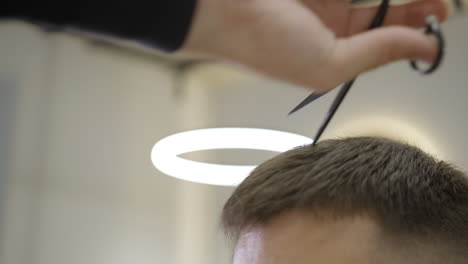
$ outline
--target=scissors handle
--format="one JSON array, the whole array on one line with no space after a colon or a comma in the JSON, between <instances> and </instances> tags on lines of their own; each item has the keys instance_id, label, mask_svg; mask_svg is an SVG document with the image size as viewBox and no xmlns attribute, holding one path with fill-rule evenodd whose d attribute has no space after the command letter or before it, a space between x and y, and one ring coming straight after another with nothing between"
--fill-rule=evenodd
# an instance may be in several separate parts
<instances>
[{"instance_id":1,"label":"scissors handle","mask_svg":"<svg viewBox=\"0 0 468 264\"><path fill-rule=\"evenodd\" d=\"M464 7L465 9L465 4L463 0L454 0L455 6L458 9L456 10L463 11Z\"/></svg>"},{"instance_id":2,"label":"scissors handle","mask_svg":"<svg viewBox=\"0 0 468 264\"><path fill-rule=\"evenodd\" d=\"M410 61L410 64L413 69L420 74L425 75L431 74L439 68L443 60L445 52L445 42L443 34L440 25L436 16L429 16L427 19L427 23L426 34L431 35L437 39L438 45L438 53L436 59L432 65L428 69L424 70L419 67L418 63L414 60Z\"/></svg>"}]
</instances>

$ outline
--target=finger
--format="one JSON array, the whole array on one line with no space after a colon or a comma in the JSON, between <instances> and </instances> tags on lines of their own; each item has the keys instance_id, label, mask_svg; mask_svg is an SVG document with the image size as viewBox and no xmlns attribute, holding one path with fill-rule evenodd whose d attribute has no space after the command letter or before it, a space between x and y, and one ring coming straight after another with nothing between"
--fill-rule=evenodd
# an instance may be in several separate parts
<instances>
[{"instance_id":1,"label":"finger","mask_svg":"<svg viewBox=\"0 0 468 264\"><path fill-rule=\"evenodd\" d=\"M341 82L343 82L354 78L359 74L386 64L392 62L403 59L418 59L431 62L435 59L437 50L437 45L433 40L423 33L418 30L405 27L396 26L379 29L363 33L350 38L338 40L332 56L329 71L333 71L337 73Z\"/></svg>"},{"instance_id":2,"label":"finger","mask_svg":"<svg viewBox=\"0 0 468 264\"><path fill-rule=\"evenodd\" d=\"M454 9L453 0L420 0L414 2L398 5L391 6L385 20L385 26L398 25L402 25L416 28L420 28L425 26L426 17L430 15L435 15L443 22ZM368 29L368 28L378 11L379 6L375 7L357 8L352 8L351 10L349 27L344 36L347 36L362 32Z\"/></svg>"}]
</instances>

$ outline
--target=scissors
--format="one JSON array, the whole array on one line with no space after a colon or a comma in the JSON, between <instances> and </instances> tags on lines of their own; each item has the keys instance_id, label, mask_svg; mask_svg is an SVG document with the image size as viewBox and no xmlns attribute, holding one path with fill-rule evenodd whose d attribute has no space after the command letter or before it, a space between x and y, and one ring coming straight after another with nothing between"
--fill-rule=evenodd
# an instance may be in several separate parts
<instances>
[{"instance_id":1,"label":"scissors","mask_svg":"<svg viewBox=\"0 0 468 264\"><path fill-rule=\"evenodd\" d=\"M438 52L435 62L427 69L421 69L416 61L410 61L410 64L413 70L422 75L427 75L436 71L442 63L444 57L445 43L444 37L439 23L437 17L433 16L429 16L426 21L427 25L425 33L434 37L438 43ZM355 82L357 78L355 78L342 86L332 104L324 120L318 130L314 138L313 145L317 143L320 137L323 133L346 96L349 91ZM382 0L377 13L372 23L369 27L369 30L382 26L388 12L390 5L390 0ZM288 115L290 115L298 111L324 95L324 93L313 93L305 99L292 110ZM352 5L371 4L378 1L375 0L351 0ZM463 4L461 0L455 0L455 5L460 11L463 7Z\"/></svg>"}]
</instances>

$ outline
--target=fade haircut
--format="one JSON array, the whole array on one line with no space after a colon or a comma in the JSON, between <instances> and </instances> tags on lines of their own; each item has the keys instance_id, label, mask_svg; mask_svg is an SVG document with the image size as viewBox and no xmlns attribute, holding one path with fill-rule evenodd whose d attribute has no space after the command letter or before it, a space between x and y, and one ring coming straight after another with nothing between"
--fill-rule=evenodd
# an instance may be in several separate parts
<instances>
[{"instance_id":1,"label":"fade haircut","mask_svg":"<svg viewBox=\"0 0 468 264\"><path fill-rule=\"evenodd\" d=\"M292 210L301 210L340 218L359 215L367 215L373 218L385 233L392 237L404 238L421 243L430 243L447 246L461 253L466 261L468 254L468 181L464 174L446 162L437 160L415 147L388 139L363 137L322 141L314 146L303 146L279 155L257 167L251 174L234 192L225 205L222 214L222 224L227 234L235 240L245 231L251 228L264 225L279 215Z\"/></svg>"}]
</instances>

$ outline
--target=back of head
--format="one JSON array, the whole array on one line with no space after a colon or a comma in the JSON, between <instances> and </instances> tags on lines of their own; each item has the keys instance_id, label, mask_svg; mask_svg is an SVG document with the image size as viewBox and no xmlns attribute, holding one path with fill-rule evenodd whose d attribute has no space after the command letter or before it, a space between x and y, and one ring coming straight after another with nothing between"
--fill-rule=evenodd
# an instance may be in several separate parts
<instances>
[{"instance_id":1,"label":"back of head","mask_svg":"<svg viewBox=\"0 0 468 264\"><path fill-rule=\"evenodd\" d=\"M393 241L395 245L411 245L422 248L431 248L441 252L438 256L453 256L453 261L444 263L464 263L468 256L468 181L464 174L447 163L436 160L417 148L391 140L376 138L362 137L323 141L314 146L304 146L284 153L258 166L251 174L235 191L224 207L222 219L224 227L228 234L235 238L249 228L266 224L274 218L291 210L303 210L333 218L340 218L359 215L367 215L374 219L382 229L389 242Z\"/></svg>"}]
</instances>

